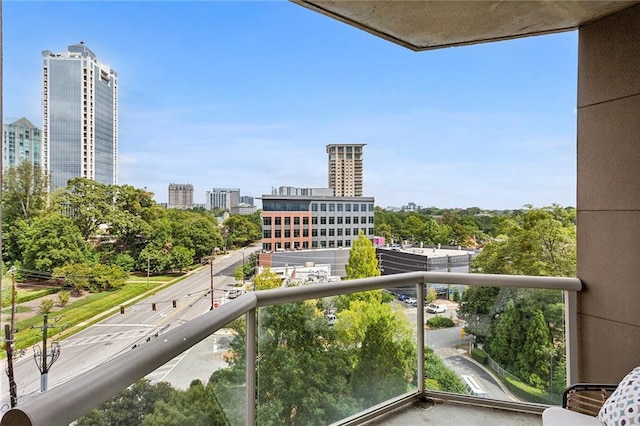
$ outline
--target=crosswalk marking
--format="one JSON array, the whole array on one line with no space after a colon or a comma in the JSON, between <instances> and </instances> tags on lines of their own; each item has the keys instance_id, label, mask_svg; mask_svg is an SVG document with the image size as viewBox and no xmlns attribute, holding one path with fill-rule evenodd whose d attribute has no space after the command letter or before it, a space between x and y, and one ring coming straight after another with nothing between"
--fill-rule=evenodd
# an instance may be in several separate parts
<instances>
[{"instance_id":1,"label":"crosswalk marking","mask_svg":"<svg viewBox=\"0 0 640 426\"><path fill-rule=\"evenodd\" d=\"M153 335L153 330L149 330L149 328L139 328L141 329L130 330L119 332L96 335L78 338L67 339L61 342L61 347L70 347L93 344L106 341L126 339L138 339L149 335ZM160 328L156 327L156 332L160 332Z\"/></svg>"}]
</instances>

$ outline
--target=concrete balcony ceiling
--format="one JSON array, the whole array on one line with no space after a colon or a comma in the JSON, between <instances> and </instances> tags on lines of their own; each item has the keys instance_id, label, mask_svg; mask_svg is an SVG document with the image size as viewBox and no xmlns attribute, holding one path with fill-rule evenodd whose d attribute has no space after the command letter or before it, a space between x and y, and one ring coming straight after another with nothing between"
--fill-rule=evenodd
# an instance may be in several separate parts
<instances>
[{"instance_id":1,"label":"concrete balcony ceiling","mask_svg":"<svg viewBox=\"0 0 640 426\"><path fill-rule=\"evenodd\" d=\"M417 1L369 0L359 1L291 0L295 3L323 14L415 51L419 51L487 42L572 30L590 22L632 6L640 1L445 1Z\"/></svg>"}]
</instances>

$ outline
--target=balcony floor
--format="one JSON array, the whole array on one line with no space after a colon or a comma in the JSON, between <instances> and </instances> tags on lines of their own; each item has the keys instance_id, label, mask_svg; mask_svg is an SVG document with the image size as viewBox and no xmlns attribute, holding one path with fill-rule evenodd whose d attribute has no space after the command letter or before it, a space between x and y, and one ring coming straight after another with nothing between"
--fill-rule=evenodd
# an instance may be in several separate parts
<instances>
[{"instance_id":1,"label":"balcony floor","mask_svg":"<svg viewBox=\"0 0 640 426\"><path fill-rule=\"evenodd\" d=\"M482 425L501 426L538 426L543 424L541 415L470 405L448 401L444 402L439 401L435 405L431 402L414 402L393 411L386 415L365 423L369 426L377 425L386 426L429 425L448 426Z\"/></svg>"}]
</instances>

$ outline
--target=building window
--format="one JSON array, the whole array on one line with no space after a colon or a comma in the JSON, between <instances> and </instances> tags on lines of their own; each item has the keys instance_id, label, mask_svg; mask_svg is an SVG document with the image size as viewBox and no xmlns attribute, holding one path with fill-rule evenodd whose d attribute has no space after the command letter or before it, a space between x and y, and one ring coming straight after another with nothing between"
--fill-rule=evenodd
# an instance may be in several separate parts
<instances>
[{"instance_id":1,"label":"building window","mask_svg":"<svg viewBox=\"0 0 640 426\"><path fill-rule=\"evenodd\" d=\"M296 238L300 237L300 230L298 229L294 229L294 238Z\"/></svg>"},{"instance_id":2,"label":"building window","mask_svg":"<svg viewBox=\"0 0 640 426\"><path fill-rule=\"evenodd\" d=\"M303 217L303 225L308 225L309 223L309 218L307 217Z\"/></svg>"},{"instance_id":3,"label":"building window","mask_svg":"<svg viewBox=\"0 0 640 426\"><path fill-rule=\"evenodd\" d=\"M335 242L334 240L330 240L329 243L329 247L331 248L335 247Z\"/></svg>"},{"instance_id":4,"label":"building window","mask_svg":"<svg viewBox=\"0 0 640 426\"><path fill-rule=\"evenodd\" d=\"M362 218L361 216L361 220L360 223L363 224L367 223L366 220L367 219L364 215Z\"/></svg>"},{"instance_id":5,"label":"building window","mask_svg":"<svg viewBox=\"0 0 640 426\"><path fill-rule=\"evenodd\" d=\"M335 210L335 204L333 203L329 203L329 210L330 212L334 212Z\"/></svg>"},{"instance_id":6,"label":"building window","mask_svg":"<svg viewBox=\"0 0 640 426\"><path fill-rule=\"evenodd\" d=\"M305 228L304 230L303 228L303 237L308 237L309 235L309 230Z\"/></svg>"},{"instance_id":7,"label":"building window","mask_svg":"<svg viewBox=\"0 0 640 426\"><path fill-rule=\"evenodd\" d=\"M294 225L299 225L300 223L300 217L294 217Z\"/></svg>"},{"instance_id":8,"label":"building window","mask_svg":"<svg viewBox=\"0 0 640 426\"><path fill-rule=\"evenodd\" d=\"M320 224L326 224L326 219L328 218L324 217L321 217L320 220Z\"/></svg>"},{"instance_id":9,"label":"building window","mask_svg":"<svg viewBox=\"0 0 640 426\"><path fill-rule=\"evenodd\" d=\"M291 218L287 216L287 217L284 218L284 220L285 226L289 226L291 223Z\"/></svg>"},{"instance_id":10,"label":"building window","mask_svg":"<svg viewBox=\"0 0 640 426\"><path fill-rule=\"evenodd\" d=\"M327 230L323 228L324 229L320 229L320 236L326 236L326 232Z\"/></svg>"},{"instance_id":11,"label":"building window","mask_svg":"<svg viewBox=\"0 0 640 426\"><path fill-rule=\"evenodd\" d=\"M337 230L337 234L338 236L342 236L343 232L343 229L342 228L338 228Z\"/></svg>"},{"instance_id":12,"label":"building window","mask_svg":"<svg viewBox=\"0 0 640 426\"><path fill-rule=\"evenodd\" d=\"M350 212L351 210L351 205L350 203L346 203L345 206L345 210L346 212Z\"/></svg>"},{"instance_id":13,"label":"building window","mask_svg":"<svg viewBox=\"0 0 640 426\"><path fill-rule=\"evenodd\" d=\"M313 217L312 219L312 223L313 225L317 225L318 223L317 217Z\"/></svg>"},{"instance_id":14,"label":"building window","mask_svg":"<svg viewBox=\"0 0 640 426\"><path fill-rule=\"evenodd\" d=\"M280 229L276 229L275 232L275 238L281 238L281 231Z\"/></svg>"},{"instance_id":15,"label":"building window","mask_svg":"<svg viewBox=\"0 0 640 426\"><path fill-rule=\"evenodd\" d=\"M338 212L342 212L343 210L343 205L342 203L338 203L337 206L337 210Z\"/></svg>"},{"instance_id":16,"label":"building window","mask_svg":"<svg viewBox=\"0 0 640 426\"><path fill-rule=\"evenodd\" d=\"M291 248L291 243L289 242L285 242L284 246L285 250L290 250Z\"/></svg>"},{"instance_id":17,"label":"building window","mask_svg":"<svg viewBox=\"0 0 640 426\"><path fill-rule=\"evenodd\" d=\"M360 232L361 232L365 235L367 235L367 229L365 228L360 228Z\"/></svg>"},{"instance_id":18,"label":"building window","mask_svg":"<svg viewBox=\"0 0 640 426\"><path fill-rule=\"evenodd\" d=\"M317 237L318 234L317 229L313 229L312 232L312 237Z\"/></svg>"},{"instance_id":19,"label":"building window","mask_svg":"<svg viewBox=\"0 0 640 426\"><path fill-rule=\"evenodd\" d=\"M291 237L291 233L289 229L285 229L284 234L285 238L289 238Z\"/></svg>"},{"instance_id":20,"label":"building window","mask_svg":"<svg viewBox=\"0 0 640 426\"><path fill-rule=\"evenodd\" d=\"M309 244L308 241L304 241L302 244L303 249L307 249L309 248Z\"/></svg>"},{"instance_id":21,"label":"building window","mask_svg":"<svg viewBox=\"0 0 640 426\"><path fill-rule=\"evenodd\" d=\"M268 226L270 226L272 222L272 218L270 217L264 217L263 220L263 225Z\"/></svg>"},{"instance_id":22,"label":"building window","mask_svg":"<svg viewBox=\"0 0 640 426\"><path fill-rule=\"evenodd\" d=\"M347 216L346 218L345 216L345 224L351 224L351 217Z\"/></svg>"},{"instance_id":23,"label":"building window","mask_svg":"<svg viewBox=\"0 0 640 426\"><path fill-rule=\"evenodd\" d=\"M335 230L334 228L330 228L329 231L329 236L335 236Z\"/></svg>"},{"instance_id":24,"label":"building window","mask_svg":"<svg viewBox=\"0 0 640 426\"><path fill-rule=\"evenodd\" d=\"M327 207L326 203L321 203L320 206L320 211L324 212L327 211Z\"/></svg>"},{"instance_id":25,"label":"building window","mask_svg":"<svg viewBox=\"0 0 640 426\"><path fill-rule=\"evenodd\" d=\"M346 236L350 236L351 234L351 228L345 228L345 234Z\"/></svg>"},{"instance_id":26,"label":"building window","mask_svg":"<svg viewBox=\"0 0 640 426\"><path fill-rule=\"evenodd\" d=\"M351 240L345 240L345 245L346 247L350 247L351 245Z\"/></svg>"},{"instance_id":27,"label":"building window","mask_svg":"<svg viewBox=\"0 0 640 426\"><path fill-rule=\"evenodd\" d=\"M267 251L271 251L271 243L267 243L263 244L263 250Z\"/></svg>"},{"instance_id":28,"label":"building window","mask_svg":"<svg viewBox=\"0 0 640 426\"><path fill-rule=\"evenodd\" d=\"M361 204L361 206L360 207L362 212L368 211L367 210L367 204Z\"/></svg>"},{"instance_id":29,"label":"building window","mask_svg":"<svg viewBox=\"0 0 640 426\"><path fill-rule=\"evenodd\" d=\"M265 238L266 239L271 237L271 231L269 230L264 230L263 233L263 238Z\"/></svg>"},{"instance_id":30,"label":"building window","mask_svg":"<svg viewBox=\"0 0 640 426\"><path fill-rule=\"evenodd\" d=\"M353 231L352 232L354 236L358 236L358 228L353 228Z\"/></svg>"},{"instance_id":31,"label":"building window","mask_svg":"<svg viewBox=\"0 0 640 426\"><path fill-rule=\"evenodd\" d=\"M312 203L311 205L312 211L318 211L318 207L317 203Z\"/></svg>"},{"instance_id":32,"label":"building window","mask_svg":"<svg viewBox=\"0 0 640 426\"><path fill-rule=\"evenodd\" d=\"M281 217L275 217L275 224L276 226L281 225Z\"/></svg>"},{"instance_id":33,"label":"building window","mask_svg":"<svg viewBox=\"0 0 640 426\"><path fill-rule=\"evenodd\" d=\"M312 248L318 248L318 242L316 241L312 241Z\"/></svg>"},{"instance_id":34,"label":"building window","mask_svg":"<svg viewBox=\"0 0 640 426\"><path fill-rule=\"evenodd\" d=\"M322 248L326 248L327 244L326 245L326 241L322 240L324 241L320 241L320 247Z\"/></svg>"},{"instance_id":35,"label":"building window","mask_svg":"<svg viewBox=\"0 0 640 426\"><path fill-rule=\"evenodd\" d=\"M368 222L369 224L373 224L374 222L374 216L370 216Z\"/></svg>"},{"instance_id":36,"label":"building window","mask_svg":"<svg viewBox=\"0 0 640 426\"><path fill-rule=\"evenodd\" d=\"M353 216L353 224L357 224L359 223L359 219L356 215L354 218Z\"/></svg>"},{"instance_id":37,"label":"building window","mask_svg":"<svg viewBox=\"0 0 640 426\"><path fill-rule=\"evenodd\" d=\"M374 228L369 228L369 235L374 235L375 231L374 233Z\"/></svg>"},{"instance_id":38,"label":"building window","mask_svg":"<svg viewBox=\"0 0 640 426\"><path fill-rule=\"evenodd\" d=\"M338 240L337 242L337 246L340 247L344 246L343 245L343 241L342 240Z\"/></svg>"},{"instance_id":39,"label":"building window","mask_svg":"<svg viewBox=\"0 0 640 426\"><path fill-rule=\"evenodd\" d=\"M354 203L353 206L353 211L355 212L359 211L359 205Z\"/></svg>"},{"instance_id":40,"label":"building window","mask_svg":"<svg viewBox=\"0 0 640 426\"><path fill-rule=\"evenodd\" d=\"M343 218L342 216L338 216L337 219L337 224L342 224L343 222Z\"/></svg>"},{"instance_id":41,"label":"building window","mask_svg":"<svg viewBox=\"0 0 640 426\"><path fill-rule=\"evenodd\" d=\"M329 224L335 224L335 217L329 217Z\"/></svg>"},{"instance_id":42,"label":"building window","mask_svg":"<svg viewBox=\"0 0 640 426\"><path fill-rule=\"evenodd\" d=\"M368 206L368 211L373 212L374 210L374 204L372 203L371 202Z\"/></svg>"}]
</instances>

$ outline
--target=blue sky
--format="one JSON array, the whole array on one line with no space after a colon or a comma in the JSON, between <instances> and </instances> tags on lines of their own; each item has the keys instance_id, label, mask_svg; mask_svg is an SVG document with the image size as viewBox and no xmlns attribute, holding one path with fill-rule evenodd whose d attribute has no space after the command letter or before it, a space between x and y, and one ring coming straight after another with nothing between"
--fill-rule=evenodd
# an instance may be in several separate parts
<instances>
[{"instance_id":1,"label":"blue sky","mask_svg":"<svg viewBox=\"0 0 640 426\"><path fill-rule=\"evenodd\" d=\"M81 40L119 74L119 183L152 190L158 202L166 202L168 183L193 183L195 203L204 203L205 192L214 187L239 187L242 195L259 196L278 186L327 187L327 143L365 143L364 195L376 197L376 206L400 206L412 202L425 206L497 209L520 208L528 203L538 207L554 204L575 206L576 170L576 106L577 32L416 53L286 1L109 2L39 2L3 0L4 73L4 117L26 117L41 128L41 50L60 52Z\"/></svg>"}]
</instances>

